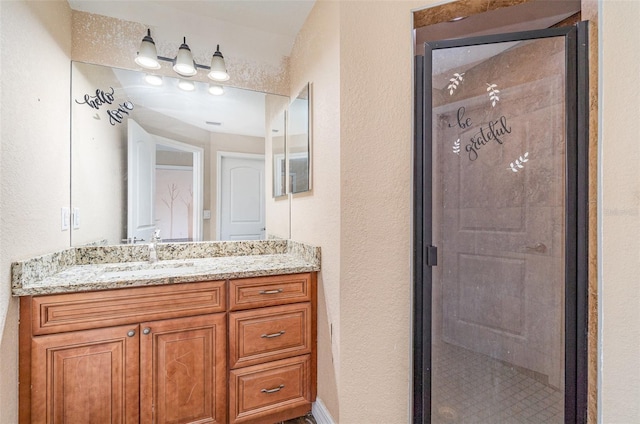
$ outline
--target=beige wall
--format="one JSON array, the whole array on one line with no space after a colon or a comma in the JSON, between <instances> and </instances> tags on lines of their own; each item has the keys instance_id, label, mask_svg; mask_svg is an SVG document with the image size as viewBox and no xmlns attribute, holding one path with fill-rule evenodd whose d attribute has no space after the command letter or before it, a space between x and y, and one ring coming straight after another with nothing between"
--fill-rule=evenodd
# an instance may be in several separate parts
<instances>
[{"instance_id":1,"label":"beige wall","mask_svg":"<svg viewBox=\"0 0 640 424\"><path fill-rule=\"evenodd\" d=\"M411 40L412 18L411 9L425 3L399 1L345 2L341 8L341 140L341 244L341 340L340 423L409 423L411 371L410 355L411 299L411 262L412 90L412 74L413 64Z\"/></svg>"},{"instance_id":2,"label":"beige wall","mask_svg":"<svg viewBox=\"0 0 640 424\"><path fill-rule=\"evenodd\" d=\"M17 393L17 352L18 300L11 297L10 262L69 247L69 232L60 231L60 207L69 205L69 96L71 35L71 12L66 1L29 2L17 1L0 1L1 42L0 47L1 62L0 133L1 150L0 247L0 376L0 422L5 423L17 423L18 398Z\"/></svg>"},{"instance_id":3,"label":"beige wall","mask_svg":"<svg viewBox=\"0 0 640 424\"><path fill-rule=\"evenodd\" d=\"M602 68L600 72L601 89L600 178L600 298L600 404L598 409L603 423L623 423L640 422L640 308L640 166L640 147L638 131L638 120L640 108L640 54L638 50L640 43L640 2L605 0L601 5L600 32Z\"/></svg>"},{"instance_id":4,"label":"beige wall","mask_svg":"<svg viewBox=\"0 0 640 424\"><path fill-rule=\"evenodd\" d=\"M412 106L412 85L411 8L419 6L418 2L332 2L318 1L298 38L290 58L291 96L295 95L308 80L312 83L313 135L313 188L311 194L295 196L292 203L292 238L322 246L322 269L319 280L319 396L335 420L344 423L400 423L409 421L410 375L410 261Z\"/></svg>"},{"instance_id":5,"label":"beige wall","mask_svg":"<svg viewBox=\"0 0 640 424\"><path fill-rule=\"evenodd\" d=\"M341 344L340 295L340 197L342 189L340 155L341 142L340 127L340 6L339 2L319 0L316 4L298 36L291 54L291 78L290 97L295 98L306 83L311 82L313 145L311 155L314 166L313 188L311 192L292 196L291 213L291 239L313 244L322 247L322 268L318 280L318 396L326 405L335 420L339 419L339 380L341 364L340 348Z\"/></svg>"}]
</instances>

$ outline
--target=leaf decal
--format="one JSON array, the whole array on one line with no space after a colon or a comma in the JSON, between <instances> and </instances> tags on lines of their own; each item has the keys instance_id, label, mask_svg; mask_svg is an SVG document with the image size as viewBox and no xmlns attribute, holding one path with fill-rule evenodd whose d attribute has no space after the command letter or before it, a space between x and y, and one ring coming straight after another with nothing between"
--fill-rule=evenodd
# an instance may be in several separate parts
<instances>
[{"instance_id":1,"label":"leaf decal","mask_svg":"<svg viewBox=\"0 0 640 424\"><path fill-rule=\"evenodd\" d=\"M450 83L447 87L449 91L450 95L453 95L454 91L458 88L459 84L463 81L463 77L464 73L454 73L452 78L449 79Z\"/></svg>"},{"instance_id":2,"label":"leaf decal","mask_svg":"<svg viewBox=\"0 0 640 424\"><path fill-rule=\"evenodd\" d=\"M486 83L487 87L487 89L486 89L489 94L489 98L493 108L494 107L495 107L497 102L500 100L498 95L501 91L497 89L497 84L492 84Z\"/></svg>"},{"instance_id":3,"label":"leaf decal","mask_svg":"<svg viewBox=\"0 0 640 424\"><path fill-rule=\"evenodd\" d=\"M460 139L456 139L458 140L453 143L453 152L458 155L460 154Z\"/></svg>"},{"instance_id":4,"label":"leaf decal","mask_svg":"<svg viewBox=\"0 0 640 424\"><path fill-rule=\"evenodd\" d=\"M520 157L513 162L511 163L509 168L506 168L516 173L520 170L524 168L524 163L528 162L529 160L528 156L530 152L525 152L523 155L519 156Z\"/></svg>"}]
</instances>

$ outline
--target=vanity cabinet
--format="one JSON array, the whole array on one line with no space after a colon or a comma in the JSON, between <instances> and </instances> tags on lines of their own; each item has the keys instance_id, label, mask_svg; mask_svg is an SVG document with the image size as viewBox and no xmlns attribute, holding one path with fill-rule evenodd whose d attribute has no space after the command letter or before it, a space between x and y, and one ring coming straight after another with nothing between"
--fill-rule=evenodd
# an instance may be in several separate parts
<instances>
[{"instance_id":1,"label":"vanity cabinet","mask_svg":"<svg viewBox=\"0 0 640 424\"><path fill-rule=\"evenodd\" d=\"M242 279L230 281L229 322L229 423L272 423L304 415L311 410L311 404L315 399L316 375L316 323L315 274L299 274L288 276Z\"/></svg>"},{"instance_id":2,"label":"vanity cabinet","mask_svg":"<svg viewBox=\"0 0 640 424\"><path fill-rule=\"evenodd\" d=\"M307 414L315 398L316 376L316 327L315 272L222 281L212 281L62 294L21 296L20 348L20 423L271 423Z\"/></svg>"},{"instance_id":3,"label":"vanity cabinet","mask_svg":"<svg viewBox=\"0 0 640 424\"><path fill-rule=\"evenodd\" d=\"M20 350L20 423L196 423L225 423L227 382L226 367L226 303L225 281L160 286L41 296L21 297Z\"/></svg>"}]
</instances>

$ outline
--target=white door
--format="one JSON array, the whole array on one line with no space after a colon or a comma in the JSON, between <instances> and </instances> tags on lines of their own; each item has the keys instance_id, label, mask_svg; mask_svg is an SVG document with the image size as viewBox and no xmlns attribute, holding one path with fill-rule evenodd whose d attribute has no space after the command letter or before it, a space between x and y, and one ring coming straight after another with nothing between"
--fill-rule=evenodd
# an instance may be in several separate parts
<instances>
[{"instance_id":1,"label":"white door","mask_svg":"<svg viewBox=\"0 0 640 424\"><path fill-rule=\"evenodd\" d=\"M149 241L155 227L155 179L156 149L154 137L133 120L128 119L128 202L127 213L127 238L132 241Z\"/></svg>"},{"instance_id":2,"label":"white door","mask_svg":"<svg viewBox=\"0 0 640 424\"><path fill-rule=\"evenodd\" d=\"M265 183L264 179L265 165L263 156L249 156L235 157L222 155L220 163L220 186L221 190L219 210L220 234L219 240L254 240L265 239Z\"/></svg>"}]
</instances>

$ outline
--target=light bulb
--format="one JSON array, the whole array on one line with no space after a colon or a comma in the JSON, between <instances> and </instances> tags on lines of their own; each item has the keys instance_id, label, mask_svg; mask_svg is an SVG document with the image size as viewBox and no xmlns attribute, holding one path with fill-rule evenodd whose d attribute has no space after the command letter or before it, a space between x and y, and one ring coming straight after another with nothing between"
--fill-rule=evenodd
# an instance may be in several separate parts
<instances>
[{"instance_id":1,"label":"light bulb","mask_svg":"<svg viewBox=\"0 0 640 424\"><path fill-rule=\"evenodd\" d=\"M186 91L191 91L195 90L195 86L193 82L185 80L180 80L178 83L178 87L183 90Z\"/></svg>"},{"instance_id":2,"label":"light bulb","mask_svg":"<svg viewBox=\"0 0 640 424\"><path fill-rule=\"evenodd\" d=\"M147 83L154 86L159 86L163 84L163 80L161 76L149 74L146 74L144 78Z\"/></svg>"},{"instance_id":3,"label":"light bulb","mask_svg":"<svg viewBox=\"0 0 640 424\"><path fill-rule=\"evenodd\" d=\"M209 86L209 93L213 95L220 95L224 94L224 88L220 85L213 84Z\"/></svg>"}]
</instances>

